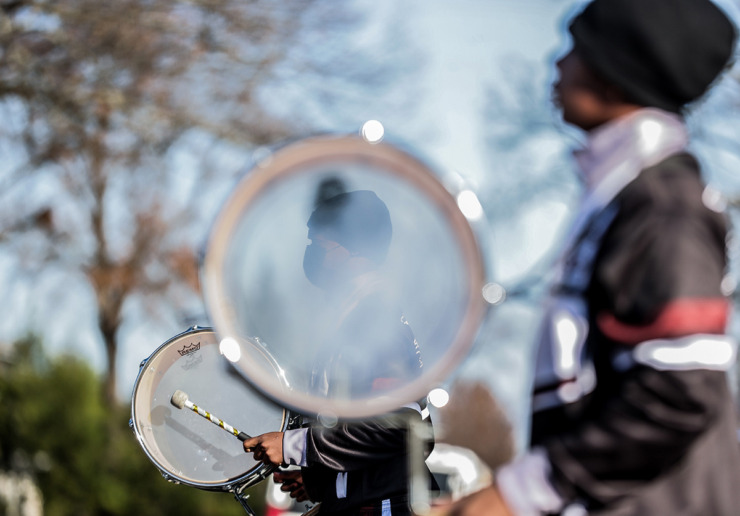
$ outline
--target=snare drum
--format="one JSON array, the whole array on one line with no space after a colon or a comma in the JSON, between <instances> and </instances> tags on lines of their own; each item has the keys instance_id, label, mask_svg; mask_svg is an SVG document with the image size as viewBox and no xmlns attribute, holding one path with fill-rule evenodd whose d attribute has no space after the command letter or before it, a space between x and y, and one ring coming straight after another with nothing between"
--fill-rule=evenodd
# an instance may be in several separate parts
<instances>
[{"instance_id":1,"label":"snare drum","mask_svg":"<svg viewBox=\"0 0 740 516\"><path fill-rule=\"evenodd\" d=\"M273 431L283 431L300 425L300 418L270 401L251 387L220 352L218 339L212 329L193 327L162 344L150 357L143 361L133 389L131 426L145 453L167 480L206 490L231 491L241 490L266 478L275 468L255 461L252 455L243 451L242 441L188 409L178 409L169 402L176 389L186 392L190 400L239 430L254 436ZM279 377L279 367L268 351L258 342L242 342L243 346L253 346L250 359L264 361L258 367L271 369Z\"/></svg>"}]
</instances>

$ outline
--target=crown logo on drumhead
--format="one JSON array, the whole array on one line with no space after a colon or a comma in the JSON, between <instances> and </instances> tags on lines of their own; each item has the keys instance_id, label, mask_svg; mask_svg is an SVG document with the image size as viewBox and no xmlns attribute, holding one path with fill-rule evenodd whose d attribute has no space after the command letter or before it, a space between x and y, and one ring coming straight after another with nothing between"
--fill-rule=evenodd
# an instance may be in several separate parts
<instances>
[{"instance_id":1,"label":"crown logo on drumhead","mask_svg":"<svg viewBox=\"0 0 740 516\"><path fill-rule=\"evenodd\" d=\"M189 345L185 346L180 350L178 350L178 353L182 356L190 355L191 354L199 350L200 348L200 342L196 343L192 343Z\"/></svg>"}]
</instances>

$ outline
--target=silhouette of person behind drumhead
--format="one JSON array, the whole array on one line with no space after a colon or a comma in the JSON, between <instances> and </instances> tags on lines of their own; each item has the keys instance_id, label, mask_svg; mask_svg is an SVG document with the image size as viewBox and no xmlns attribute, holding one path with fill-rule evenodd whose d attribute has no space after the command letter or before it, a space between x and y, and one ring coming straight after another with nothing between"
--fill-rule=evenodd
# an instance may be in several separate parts
<instances>
[{"instance_id":1,"label":"silhouette of person behind drumhead","mask_svg":"<svg viewBox=\"0 0 740 516\"><path fill-rule=\"evenodd\" d=\"M363 190L345 192L340 180L331 179L322 183L317 193L315 207L307 223L310 242L304 253L303 268L308 280L326 294L326 299L316 300L328 304L333 315L314 357L310 388L314 394L334 399L359 399L390 391L419 376L422 365L418 345L394 298L395 294L384 279L380 269L387 256L392 237L392 224L388 207L374 192ZM321 502L320 514L348 516L358 514L380 514L384 511L401 516L410 514L408 503L408 457L406 427L399 420L382 416L361 421L343 422L328 428L314 422L305 428L265 434L244 441L245 451L254 453L255 459L276 465L285 463L302 466L301 471L275 472L274 477L295 499ZM397 409L406 418L421 418L421 404Z\"/></svg>"}]
</instances>

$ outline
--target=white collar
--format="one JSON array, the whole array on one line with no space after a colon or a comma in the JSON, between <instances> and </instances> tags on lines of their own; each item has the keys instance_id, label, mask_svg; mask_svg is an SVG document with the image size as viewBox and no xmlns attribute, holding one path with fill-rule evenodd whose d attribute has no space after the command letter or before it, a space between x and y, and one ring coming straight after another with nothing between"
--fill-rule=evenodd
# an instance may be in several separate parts
<instances>
[{"instance_id":1,"label":"white collar","mask_svg":"<svg viewBox=\"0 0 740 516\"><path fill-rule=\"evenodd\" d=\"M586 147L573 152L586 186L586 190L578 211L575 216L564 242L564 251L571 247L592 215L607 206L621 190L637 177L642 170L658 163L664 159L685 149L689 140L686 125L680 116L654 108L643 108L598 127L589 133Z\"/></svg>"},{"instance_id":2,"label":"white collar","mask_svg":"<svg viewBox=\"0 0 740 516\"><path fill-rule=\"evenodd\" d=\"M688 131L682 118L678 115L654 108L643 108L599 127L589 133L586 148L573 152L586 185L586 199L592 198L590 202L602 207L612 200L616 194L637 176L641 170L656 164L669 156L685 149L688 143Z\"/></svg>"}]
</instances>

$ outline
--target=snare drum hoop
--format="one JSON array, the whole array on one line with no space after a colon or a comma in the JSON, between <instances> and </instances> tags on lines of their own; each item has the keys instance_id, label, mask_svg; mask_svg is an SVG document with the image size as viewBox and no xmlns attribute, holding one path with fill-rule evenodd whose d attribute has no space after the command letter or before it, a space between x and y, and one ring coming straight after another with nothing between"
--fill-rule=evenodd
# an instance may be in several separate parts
<instances>
[{"instance_id":1,"label":"snare drum hoop","mask_svg":"<svg viewBox=\"0 0 740 516\"><path fill-rule=\"evenodd\" d=\"M139 371L134 385L131 404L131 425L137 440L147 457L157 468L167 480L205 490L224 491L232 491L246 488L263 480L275 470L277 466L261 464L254 466L243 474L220 481L196 481L185 478L171 471L150 448L139 425L136 408L139 397L139 391L146 373L148 365L172 344L186 337L191 337L198 334L209 334L217 337L212 328L195 326L172 337L158 347L151 355L141 362ZM300 416L293 414L287 409L283 408L279 432L300 426ZM259 351L267 360L277 368L277 363L267 350L259 346ZM149 396L155 389L150 389Z\"/></svg>"},{"instance_id":2,"label":"snare drum hoop","mask_svg":"<svg viewBox=\"0 0 740 516\"><path fill-rule=\"evenodd\" d=\"M282 148L259 162L237 185L218 215L207 245L202 271L206 303L214 320L214 325L222 337L232 336L236 338L241 333L226 299L224 269L228 245L242 215L262 192L277 182L298 174L307 167L315 167L325 162L348 161L360 161L390 171L427 194L436 207L446 216L452 234L459 245L469 289L464 316L453 342L444 354L418 378L382 397L358 400L319 399L306 393L283 390L259 369L252 367L237 367L244 376L259 389L282 405L289 406L303 413L324 414L346 418L363 418L396 410L400 401L409 402L425 397L431 389L440 384L469 353L487 309L482 290L486 282L485 266L479 245L470 223L458 206L456 199L420 160L392 145L383 143L370 143L358 137L346 136L321 136L302 140Z\"/></svg>"}]
</instances>

